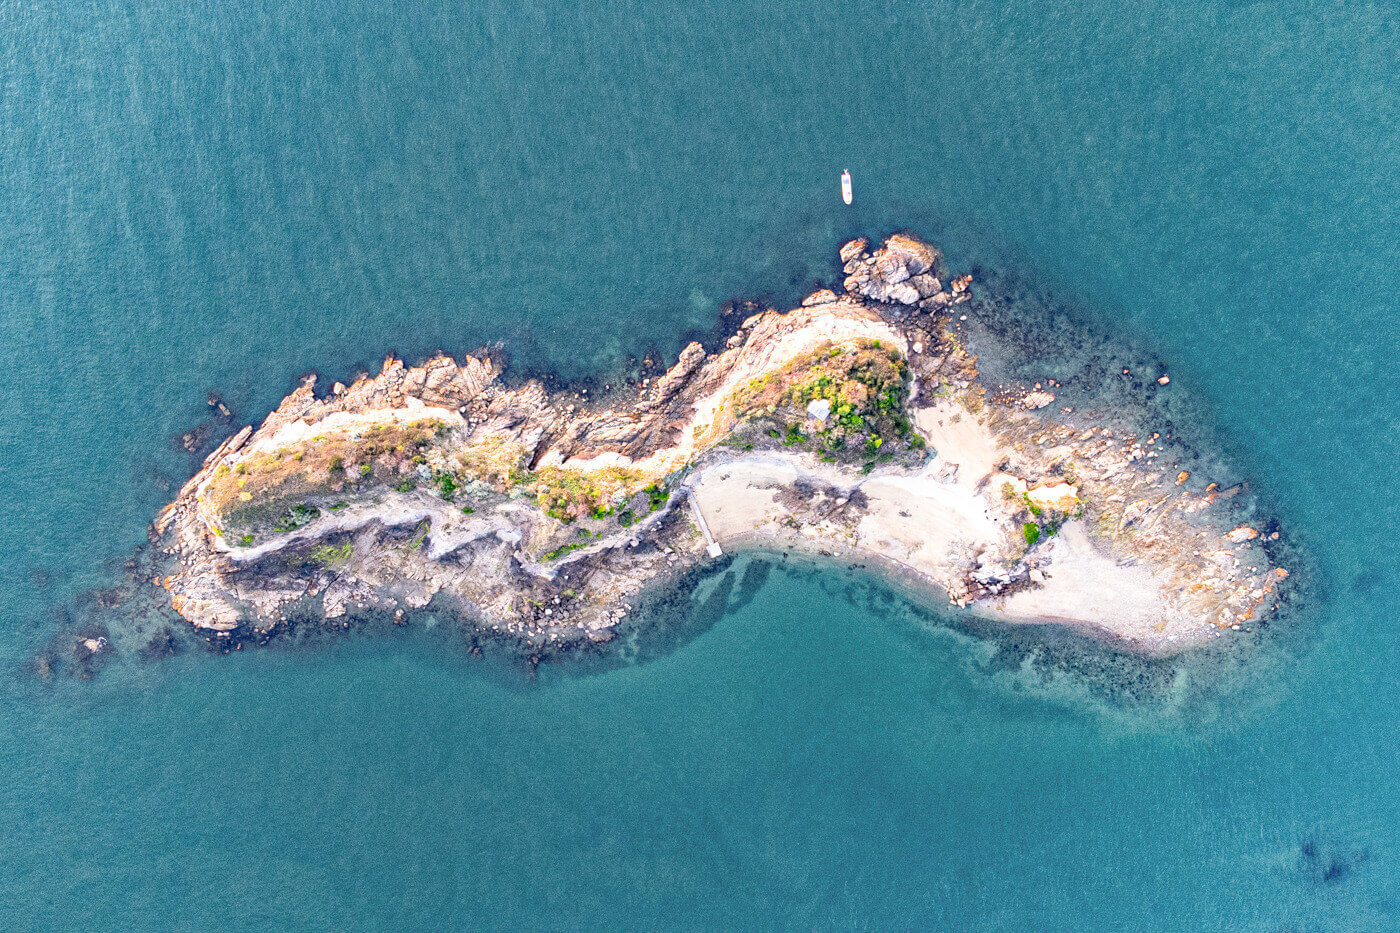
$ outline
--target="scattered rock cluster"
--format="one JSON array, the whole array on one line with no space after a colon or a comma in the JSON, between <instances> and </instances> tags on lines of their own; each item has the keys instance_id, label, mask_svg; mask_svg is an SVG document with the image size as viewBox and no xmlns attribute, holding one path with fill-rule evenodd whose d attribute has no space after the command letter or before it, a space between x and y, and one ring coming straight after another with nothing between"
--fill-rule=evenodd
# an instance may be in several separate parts
<instances>
[{"instance_id":1,"label":"scattered rock cluster","mask_svg":"<svg viewBox=\"0 0 1400 933\"><path fill-rule=\"evenodd\" d=\"M941 257L935 249L912 237L905 235L895 235L886 240L883 246L871 253L868 241L863 238L851 241L843 246L840 253L846 275L843 286L847 293L879 302L915 306L924 311L937 311L955 303L967 300L971 276L963 276L952 281L949 289L945 291L938 273Z\"/></svg>"}]
</instances>

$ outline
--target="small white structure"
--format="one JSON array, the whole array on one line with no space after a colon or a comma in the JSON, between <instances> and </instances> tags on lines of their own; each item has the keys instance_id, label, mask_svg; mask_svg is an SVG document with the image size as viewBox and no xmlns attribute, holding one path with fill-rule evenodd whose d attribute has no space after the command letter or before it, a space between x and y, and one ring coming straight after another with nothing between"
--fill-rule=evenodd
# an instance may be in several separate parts
<instances>
[{"instance_id":1,"label":"small white structure","mask_svg":"<svg viewBox=\"0 0 1400 933\"><path fill-rule=\"evenodd\" d=\"M849 170L845 170L842 175L841 182L843 200L845 204L850 205L853 201L852 179Z\"/></svg>"},{"instance_id":2,"label":"small white structure","mask_svg":"<svg viewBox=\"0 0 1400 933\"><path fill-rule=\"evenodd\" d=\"M809 402L806 409L809 416L823 423L829 419L831 411L831 403L829 399L819 398Z\"/></svg>"}]
</instances>

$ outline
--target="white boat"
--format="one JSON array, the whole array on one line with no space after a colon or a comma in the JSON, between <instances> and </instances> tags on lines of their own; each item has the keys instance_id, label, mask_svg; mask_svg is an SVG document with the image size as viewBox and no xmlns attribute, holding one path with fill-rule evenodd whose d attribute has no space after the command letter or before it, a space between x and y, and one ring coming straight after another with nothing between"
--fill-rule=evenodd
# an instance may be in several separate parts
<instances>
[{"instance_id":1,"label":"white boat","mask_svg":"<svg viewBox=\"0 0 1400 933\"><path fill-rule=\"evenodd\" d=\"M853 201L852 179L849 170L843 171L841 179L842 195L845 204L850 205Z\"/></svg>"}]
</instances>

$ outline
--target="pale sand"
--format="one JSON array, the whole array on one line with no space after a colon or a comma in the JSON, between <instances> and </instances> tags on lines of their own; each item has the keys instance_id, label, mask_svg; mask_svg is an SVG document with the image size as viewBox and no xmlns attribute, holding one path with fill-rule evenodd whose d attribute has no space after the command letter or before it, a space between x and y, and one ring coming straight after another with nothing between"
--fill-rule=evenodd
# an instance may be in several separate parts
<instances>
[{"instance_id":1,"label":"pale sand","mask_svg":"<svg viewBox=\"0 0 1400 933\"><path fill-rule=\"evenodd\" d=\"M690 479L695 498L715 538L721 542L743 536L800 537L818 545L826 542L890 559L927 577L946 591L956 586L957 579L973 566L977 553L990 547L999 548L1006 532L976 492L935 479L936 461L917 474L876 473L860 477L819 462L809 455L774 453L725 462L696 472ZM843 510L854 520L805 522L795 518L779 501L779 491L800 480L837 487L827 498L842 499L858 489L866 498L863 511L848 505Z\"/></svg>"},{"instance_id":2,"label":"pale sand","mask_svg":"<svg viewBox=\"0 0 1400 933\"><path fill-rule=\"evenodd\" d=\"M722 464L694 474L690 481L696 502L713 536L721 542L749 532L771 530L787 513L777 501L777 493L780 488L792 485L801 475L795 464L776 458L771 460L755 457Z\"/></svg>"},{"instance_id":3,"label":"pale sand","mask_svg":"<svg viewBox=\"0 0 1400 933\"><path fill-rule=\"evenodd\" d=\"M1045 582L1036 588L1023 590L990 604L996 616L1020 622L1050 622L1082 627L1095 626L1134 642L1201 640L1210 630L1173 604L1167 596L1171 580L1143 566L1121 566L1097 549L1088 537L1082 521L1067 522L1049 544L1052 563L1044 569Z\"/></svg>"},{"instance_id":4,"label":"pale sand","mask_svg":"<svg viewBox=\"0 0 1400 933\"><path fill-rule=\"evenodd\" d=\"M936 453L938 464L957 465L956 482L959 487L974 492L984 479L997 471L995 465L1005 454L991 433L983 426L978 417L953 399L941 398L928 407L916 410L914 419L917 429Z\"/></svg>"},{"instance_id":5,"label":"pale sand","mask_svg":"<svg viewBox=\"0 0 1400 933\"><path fill-rule=\"evenodd\" d=\"M945 410L943 422L932 421L929 439L937 438L939 456L918 473L891 471L855 477L802 452L756 455L701 468L687 480L716 540L740 546L766 542L830 549L890 563L957 600L964 592L964 582L984 550L994 555L1015 547L1019 528L997 490L977 487L999 460L995 445L973 417L950 421ZM1089 538L1081 521L1070 521L1040 550L1042 582L1008 596L988 596L970 604L977 613L1016 623L1059 623L1124 640L1141 650L1176 647L1210 638L1212 628L1172 604L1170 579L1143 566L1120 566ZM779 493L799 480L837 486L822 505L832 506L858 488L866 498L865 513L852 513L856 521L804 520L782 506ZM949 461L960 463L956 480L939 478Z\"/></svg>"}]
</instances>

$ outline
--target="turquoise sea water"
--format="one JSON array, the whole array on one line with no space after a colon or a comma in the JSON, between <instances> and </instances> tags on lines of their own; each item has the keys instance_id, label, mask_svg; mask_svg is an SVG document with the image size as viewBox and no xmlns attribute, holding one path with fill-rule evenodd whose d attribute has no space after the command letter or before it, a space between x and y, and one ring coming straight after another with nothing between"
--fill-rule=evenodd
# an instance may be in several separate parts
<instances>
[{"instance_id":1,"label":"turquoise sea water","mask_svg":"<svg viewBox=\"0 0 1400 933\"><path fill-rule=\"evenodd\" d=\"M0 923L7 928L868 926L967 929L1388 929L1400 926L1400 710L1394 613L1400 256L1400 36L1386 7L1221 3L1068 4L479 3L30 4L0 7L0 653ZM742 561L700 593L615 661L548 666L532 681L504 662L468 660L433 632L109 667L95 682L37 686L21 666L85 590L109 583L194 460L171 440L207 416L207 392L223 395L242 422L259 418L309 369L342 379L394 349L411 359L505 340L518 364L585 377L713 326L718 302L737 294L789 300L826 275L842 239L909 226L945 245L953 264L1006 271L1158 354L1277 508L1314 565L1308 598L1249 664L1189 663L1140 702L1120 669L1086 655L1019 669L1014 654L950 631L861 576ZM856 205L839 203L841 169L854 173Z\"/></svg>"}]
</instances>

